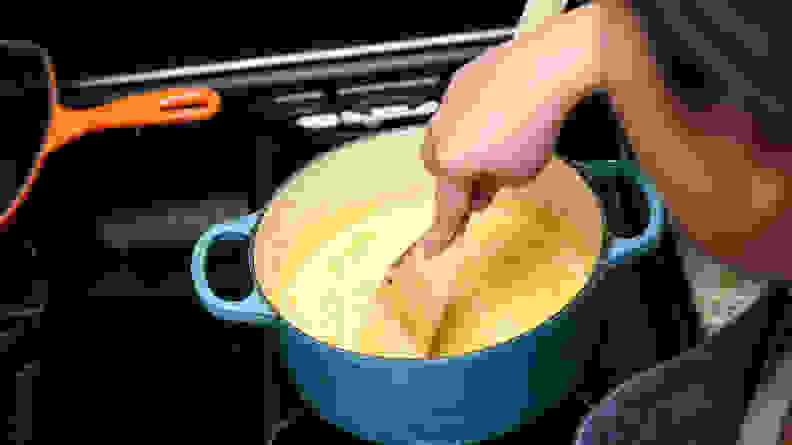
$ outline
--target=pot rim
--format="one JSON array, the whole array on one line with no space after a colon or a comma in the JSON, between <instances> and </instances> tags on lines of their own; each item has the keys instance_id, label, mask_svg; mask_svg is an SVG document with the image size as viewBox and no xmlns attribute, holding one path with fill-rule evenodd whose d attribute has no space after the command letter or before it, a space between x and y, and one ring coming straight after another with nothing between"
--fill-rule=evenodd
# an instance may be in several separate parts
<instances>
[{"instance_id":1,"label":"pot rim","mask_svg":"<svg viewBox=\"0 0 792 445\"><path fill-rule=\"evenodd\" d=\"M615 266L608 261L609 248L616 236L608 230L606 211L602 197L592 188L591 183L598 175L585 175L582 171L588 163L561 158L568 166L575 169L586 185L599 202L601 210L600 214L602 231L602 239L600 253L588 278L583 286L572 298L550 317L543 321L533 328L525 331L509 339L472 351L460 355L432 358L386 357L380 355L350 350L323 341L308 334L282 315L276 306L263 291L260 283L256 277L255 268L255 242L257 230L270 207L270 205L293 179L300 175L301 169L291 176L275 191L265 207L258 211L256 221L251 230L249 253L249 263L255 291L272 309L274 322L285 325L311 340L329 349L355 355L359 359L368 360L373 359L403 361L445 363L457 359L464 359L468 360L477 356L489 354L502 345L512 343L533 335L539 330L548 329L576 311L578 307L591 293L603 279L607 271ZM633 186L640 186L639 182L635 181ZM651 199L646 204L651 205ZM627 161L618 161L623 164ZM664 226L664 221L660 223Z\"/></svg>"}]
</instances>

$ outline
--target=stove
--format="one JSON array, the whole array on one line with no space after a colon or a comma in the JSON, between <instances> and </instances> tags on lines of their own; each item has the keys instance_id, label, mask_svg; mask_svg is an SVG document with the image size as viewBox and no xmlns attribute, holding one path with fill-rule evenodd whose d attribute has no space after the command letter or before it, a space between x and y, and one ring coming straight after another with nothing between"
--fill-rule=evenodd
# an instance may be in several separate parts
<instances>
[{"instance_id":1,"label":"stove","mask_svg":"<svg viewBox=\"0 0 792 445\"><path fill-rule=\"evenodd\" d=\"M150 71L139 81L77 85L82 68L68 69L60 62L63 104L77 108L102 103L119 95L171 86L213 86L224 98L224 111L213 120L179 126L116 130L84 137L69 150L53 154L49 165L60 166L43 175L37 191L41 220L48 221L54 213L67 228L42 230L37 247L48 262L29 270L45 271L51 287L63 295L88 295L86 304L71 298L54 298L45 321L54 350L70 352L48 363L47 398L39 405L53 414L45 419L63 423L64 431L79 430L79 434L98 434L97 425L113 426L114 435L140 433L148 441L184 443L188 433L205 442L213 439L275 444L314 443L317 437L332 443L370 443L323 420L321 414L303 400L281 364L275 333L268 329L234 326L216 320L197 304L188 264L198 229L248 209L262 209L280 183L316 155L357 138L429 121L432 101L439 100L452 74L464 63L511 35L495 20L483 29L447 30L463 34L427 41L410 39L409 45L370 48L340 57L259 60L255 66L199 75L157 77ZM539 435L544 443L571 444L577 426L592 404L633 373L676 355L697 341L695 313L689 308L689 290L671 243L661 243L661 254L615 271L605 285L626 317L617 315L602 321L608 343L600 346L599 359L583 386L535 422L485 443L528 443ZM631 153L604 94L594 94L567 116L555 151L571 160L630 159ZM209 256L209 278L221 295L246 295L251 291L247 263L247 242L219 241ZM115 199L91 204L97 219L75 212L66 196L77 196L94 184L105 184L116 192ZM124 156L125 169L109 169L94 155L110 145L118 153L140 153L142 149L159 148L156 163L151 156ZM409 110L377 125L366 125L368 116L394 105ZM40 348L16 342L25 359L18 368L38 358ZM187 166L183 153L215 149L224 156L194 157ZM206 376L228 375L219 389L201 384ZM623 232L630 232L630 206L613 200L625 213ZM92 262L65 261L63 252L77 252ZM127 69L109 68L90 77L130 73ZM656 299L656 282L661 279L668 296ZM171 58L148 60L169 69ZM81 400L88 408L74 409L73 400ZM522 7L504 21L514 23ZM41 297L47 293L36 289L31 294ZM591 140L601 141L593 151ZM637 340L646 347L633 348Z\"/></svg>"}]
</instances>

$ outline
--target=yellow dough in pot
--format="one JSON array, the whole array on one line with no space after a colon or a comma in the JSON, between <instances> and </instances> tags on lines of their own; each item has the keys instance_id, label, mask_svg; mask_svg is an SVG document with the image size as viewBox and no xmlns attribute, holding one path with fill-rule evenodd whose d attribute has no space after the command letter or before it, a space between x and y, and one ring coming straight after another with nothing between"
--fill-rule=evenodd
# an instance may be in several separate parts
<instances>
[{"instance_id":1,"label":"yellow dough in pot","mask_svg":"<svg viewBox=\"0 0 792 445\"><path fill-rule=\"evenodd\" d=\"M433 179L424 169L418 153L426 130L421 127L386 134L349 144L316 161L289 182L276 197L261 222L256 235L254 264L257 280L279 313L303 332L325 343L356 352L394 358L421 358L426 345L417 345L395 318L393 310L401 303L398 291L389 294L393 308L376 292L387 266L412 242L422 235L432 222ZM459 266L456 287L459 292L439 335L439 356L466 354L508 340L530 330L562 309L584 286L594 268L602 246L602 226L599 202L574 170L555 158L534 182L522 188L501 190L487 210L473 215L466 234L445 254L454 255Z\"/></svg>"}]
</instances>

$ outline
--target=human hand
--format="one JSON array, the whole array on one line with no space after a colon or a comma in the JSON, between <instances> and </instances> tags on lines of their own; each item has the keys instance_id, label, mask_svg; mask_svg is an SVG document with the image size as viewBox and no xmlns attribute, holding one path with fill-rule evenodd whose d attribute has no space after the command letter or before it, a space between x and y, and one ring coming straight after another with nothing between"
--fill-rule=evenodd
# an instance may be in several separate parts
<instances>
[{"instance_id":1,"label":"human hand","mask_svg":"<svg viewBox=\"0 0 792 445\"><path fill-rule=\"evenodd\" d=\"M450 246L457 237L464 232L472 212L484 210L492 201L496 193L504 186L519 186L530 182L544 167L551 158L554 139L560 128L562 111L551 98L533 105L530 101L519 107L519 101L514 101L515 73L524 79L525 60L531 60L532 54L528 53L525 44L511 41L492 49L462 68L454 75L440 107L431 121L426 134L421 156L428 172L436 177L433 224L416 244L428 258L437 256ZM410 246L392 267L413 261L414 247Z\"/></svg>"},{"instance_id":2,"label":"human hand","mask_svg":"<svg viewBox=\"0 0 792 445\"><path fill-rule=\"evenodd\" d=\"M450 283L462 283L464 279L456 279L464 257L477 256L477 244L446 255L456 245L464 244L464 234L472 213L486 208L503 187L517 188L530 184L551 161L554 142L566 113L604 80L596 46L581 43L581 36L591 37L596 24L595 13L573 13L548 18L532 32L523 33L516 39L491 49L455 73L440 105L429 125L421 154L426 170L436 178L433 221L431 227L390 266L383 281L383 288L412 286L414 299L432 299L425 311L428 323L436 328L443 312L456 292Z\"/></svg>"}]
</instances>

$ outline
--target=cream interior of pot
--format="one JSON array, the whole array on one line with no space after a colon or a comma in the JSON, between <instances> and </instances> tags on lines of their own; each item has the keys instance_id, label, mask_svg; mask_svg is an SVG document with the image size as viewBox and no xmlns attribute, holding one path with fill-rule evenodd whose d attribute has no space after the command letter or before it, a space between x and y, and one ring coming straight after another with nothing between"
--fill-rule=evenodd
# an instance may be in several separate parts
<instances>
[{"instance_id":1,"label":"cream interior of pot","mask_svg":"<svg viewBox=\"0 0 792 445\"><path fill-rule=\"evenodd\" d=\"M394 317L388 301L398 306L399 294L391 289L385 301L377 289L388 265L412 242L420 237L432 222L434 179L424 170L419 154L426 128L418 127L379 135L347 144L313 161L284 185L271 202L255 233L254 268L257 282L277 311L302 332L333 346L360 353L395 358L423 358L424 345L417 345ZM585 285L596 265L603 243L602 218L599 202L577 172L555 157L531 185L501 190L487 210L474 214L462 239L443 255L455 255L461 267L456 277L459 291L438 336L440 357L463 354L501 343L531 330L561 310Z\"/></svg>"}]
</instances>

